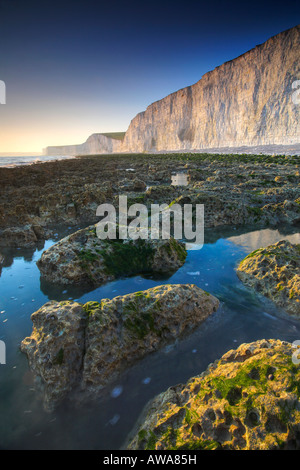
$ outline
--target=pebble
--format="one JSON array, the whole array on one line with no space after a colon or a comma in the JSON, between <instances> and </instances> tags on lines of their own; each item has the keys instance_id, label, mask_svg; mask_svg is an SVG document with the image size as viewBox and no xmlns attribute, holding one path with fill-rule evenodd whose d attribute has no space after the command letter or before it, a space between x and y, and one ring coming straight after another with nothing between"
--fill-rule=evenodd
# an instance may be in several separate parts
<instances>
[{"instance_id":1,"label":"pebble","mask_svg":"<svg viewBox=\"0 0 300 470\"><path fill-rule=\"evenodd\" d=\"M116 398L121 395L123 391L123 387L122 386L118 386L114 388L111 392L111 397Z\"/></svg>"},{"instance_id":2,"label":"pebble","mask_svg":"<svg viewBox=\"0 0 300 470\"><path fill-rule=\"evenodd\" d=\"M113 426L114 425L119 421L120 417L120 415L116 414L109 420L109 424Z\"/></svg>"},{"instance_id":3,"label":"pebble","mask_svg":"<svg viewBox=\"0 0 300 470\"><path fill-rule=\"evenodd\" d=\"M146 378L142 380L142 383L146 385L150 383L151 379L150 377L146 377Z\"/></svg>"}]
</instances>

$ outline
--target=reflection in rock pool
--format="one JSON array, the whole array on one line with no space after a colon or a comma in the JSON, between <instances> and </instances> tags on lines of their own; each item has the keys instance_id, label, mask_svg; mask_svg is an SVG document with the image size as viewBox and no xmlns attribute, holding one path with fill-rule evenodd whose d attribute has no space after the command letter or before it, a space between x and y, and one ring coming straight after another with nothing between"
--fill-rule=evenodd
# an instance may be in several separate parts
<instances>
[{"instance_id":1,"label":"reflection in rock pool","mask_svg":"<svg viewBox=\"0 0 300 470\"><path fill-rule=\"evenodd\" d=\"M185 264L171 277L158 278L137 276L108 283L90 292L64 286L51 286L44 282L40 284L40 274L36 264L43 250L49 248L55 241L47 241L44 247L34 250L2 250L5 259L0 280L0 339L6 343L7 364L0 366L0 412L1 418L0 449L101 449L111 450L121 448L146 402L171 385L186 381L192 376L201 373L208 364L239 344L265 338L272 338L290 341L300 339L300 323L287 317L277 310L271 302L259 297L238 280L235 269L239 261L252 250L287 238L294 243L300 243L299 230L286 227L278 230L253 230L244 228L239 234L237 230L207 230L205 234L205 244L201 250L190 250ZM143 359L121 376L119 380L108 388L103 399L77 409L62 406L50 415L43 411L41 397L28 366L26 356L21 353L19 347L22 340L31 334L32 326L30 315L50 299L61 300L75 299L82 303L92 300L98 300L150 288L165 283L193 283L219 298L222 306L191 335Z\"/></svg>"}]
</instances>

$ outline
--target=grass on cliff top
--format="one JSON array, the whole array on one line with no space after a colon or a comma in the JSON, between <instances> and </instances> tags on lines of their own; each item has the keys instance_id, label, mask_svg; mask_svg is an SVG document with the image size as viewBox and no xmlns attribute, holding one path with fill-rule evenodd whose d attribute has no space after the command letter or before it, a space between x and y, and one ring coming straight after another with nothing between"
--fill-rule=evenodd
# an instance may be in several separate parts
<instances>
[{"instance_id":1,"label":"grass on cliff top","mask_svg":"<svg viewBox=\"0 0 300 470\"><path fill-rule=\"evenodd\" d=\"M103 136L117 140L123 140L124 136L125 136L125 132L112 132L108 133L101 133L102 136L103 134Z\"/></svg>"}]
</instances>

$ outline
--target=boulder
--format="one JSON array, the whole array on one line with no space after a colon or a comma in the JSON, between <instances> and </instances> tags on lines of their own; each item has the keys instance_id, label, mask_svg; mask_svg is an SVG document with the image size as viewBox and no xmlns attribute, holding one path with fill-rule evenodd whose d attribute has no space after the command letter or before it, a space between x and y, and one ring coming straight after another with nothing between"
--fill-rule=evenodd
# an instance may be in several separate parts
<instances>
[{"instance_id":1,"label":"boulder","mask_svg":"<svg viewBox=\"0 0 300 470\"><path fill-rule=\"evenodd\" d=\"M128 449L153 450L213 450L217 449L248 450L300 449L300 392L299 388L300 368L293 362L294 350L292 344L282 341L269 339L241 345L235 350L231 350L208 367L206 371L188 381L185 385L179 384L160 394L147 405L129 439Z\"/></svg>"},{"instance_id":2,"label":"boulder","mask_svg":"<svg viewBox=\"0 0 300 470\"><path fill-rule=\"evenodd\" d=\"M219 302L216 298L194 285L182 285L162 285L143 291L116 297L112 299L103 299L99 302L89 302L84 305L72 301L64 302L50 301L32 315L33 329L31 336L21 342L21 351L27 354L30 366L43 390L45 409L52 410L65 398L69 396L71 391L77 390L80 401L86 397L95 397L108 384L114 381L120 373L141 358L191 331L195 328L218 308Z\"/></svg>"},{"instance_id":3,"label":"boulder","mask_svg":"<svg viewBox=\"0 0 300 470\"><path fill-rule=\"evenodd\" d=\"M254 289L259 293L269 298L280 308L289 314L300 319L300 245L296 245L292 244L288 241L283 240L275 244L254 251L247 256L239 265L237 269L237 275L246 285Z\"/></svg>"},{"instance_id":4,"label":"boulder","mask_svg":"<svg viewBox=\"0 0 300 470\"><path fill-rule=\"evenodd\" d=\"M37 264L43 278L53 283L68 284L81 284L88 283L96 286L119 277L147 273L167 273L175 271L184 264L187 253L184 244L172 238L165 240L138 239L134 240L100 240L97 236L95 226L90 226L66 237L44 252Z\"/></svg>"},{"instance_id":5,"label":"boulder","mask_svg":"<svg viewBox=\"0 0 300 470\"><path fill-rule=\"evenodd\" d=\"M36 382L38 386L43 392L44 405L46 410L52 410L53 403L60 403L78 381L82 368L82 364L85 345L85 337L86 313L82 305L76 302L61 302L49 301L37 311L30 316L33 323L33 330L31 336L24 339L21 344L21 351L27 354L30 367L36 377Z\"/></svg>"},{"instance_id":6,"label":"boulder","mask_svg":"<svg viewBox=\"0 0 300 470\"><path fill-rule=\"evenodd\" d=\"M36 233L31 225L28 224L22 227L13 227L4 229L0 231L0 246L7 247L7 246L16 247L33 247L37 244L38 240Z\"/></svg>"}]
</instances>

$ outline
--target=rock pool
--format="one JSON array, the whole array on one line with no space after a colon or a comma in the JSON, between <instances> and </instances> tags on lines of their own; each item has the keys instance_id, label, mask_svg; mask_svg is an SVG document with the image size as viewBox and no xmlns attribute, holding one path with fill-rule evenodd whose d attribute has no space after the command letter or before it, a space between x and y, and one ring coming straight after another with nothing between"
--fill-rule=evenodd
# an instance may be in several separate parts
<instances>
[{"instance_id":1,"label":"rock pool","mask_svg":"<svg viewBox=\"0 0 300 470\"><path fill-rule=\"evenodd\" d=\"M92 291L82 291L78 288L54 286L41 281L36 262L44 251L58 240L49 240L36 249L1 249L5 259L0 280L0 339L6 344L6 365L0 365L0 414L1 418L0 439L0 449L99 449L112 450L120 448L131 431L144 405L153 397L170 386L182 382L186 382L189 378L202 372L208 364L239 344L265 338L271 338L292 341L300 339L300 323L285 316L270 302L258 296L239 281L235 271L238 262L254 249L269 245L285 238L294 243L300 243L299 229L286 227L277 229L257 229L243 227L243 229L224 229L206 230L204 247L198 251L195 246L188 246L188 255L185 263L174 275L158 278L137 276L108 283ZM189 336L143 359L121 376L118 381L107 389L104 398L77 409L67 406L62 406L51 414L44 412L41 397L28 366L26 356L19 351L20 342L31 333L32 327L30 315L50 299L61 300L75 299L82 303L92 300L98 300L150 288L165 283L193 283L219 298L222 306Z\"/></svg>"}]
</instances>

